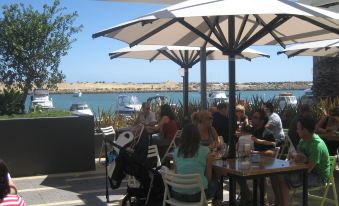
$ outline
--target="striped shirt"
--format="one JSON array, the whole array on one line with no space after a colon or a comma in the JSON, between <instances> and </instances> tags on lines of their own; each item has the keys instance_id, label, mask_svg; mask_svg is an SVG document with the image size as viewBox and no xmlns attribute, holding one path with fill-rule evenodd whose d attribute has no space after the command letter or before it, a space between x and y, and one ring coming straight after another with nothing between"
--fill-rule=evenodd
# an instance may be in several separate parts
<instances>
[{"instance_id":1,"label":"striped shirt","mask_svg":"<svg viewBox=\"0 0 339 206\"><path fill-rule=\"evenodd\" d=\"M11 195L10 194L6 195L1 201L0 199L0 206L26 206L26 202L18 195Z\"/></svg>"}]
</instances>

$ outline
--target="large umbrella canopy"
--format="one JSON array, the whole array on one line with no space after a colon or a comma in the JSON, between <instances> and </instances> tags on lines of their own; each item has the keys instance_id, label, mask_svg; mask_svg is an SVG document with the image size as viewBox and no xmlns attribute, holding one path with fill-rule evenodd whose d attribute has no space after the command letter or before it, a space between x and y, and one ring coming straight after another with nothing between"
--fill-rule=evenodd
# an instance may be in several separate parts
<instances>
[{"instance_id":1,"label":"large umbrella canopy","mask_svg":"<svg viewBox=\"0 0 339 206\"><path fill-rule=\"evenodd\" d=\"M312 42L297 44L287 48L278 53L278 54L285 53L288 57L299 56L319 56L334 57L338 57L339 53L339 39L335 39L333 40L328 40Z\"/></svg>"},{"instance_id":2,"label":"large umbrella canopy","mask_svg":"<svg viewBox=\"0 0 339 206\"><path fill-rule=\"evenodd\" d=\"M183 95L184 113L184 117L187 118L188 112L188 69L192 67L200 61L200 47L174 46L152 45L137 45L132 48L128 47L117 50L109 54L111 59L116 58L125 58L144 59L152 61L155 60L170 60L179 65L185 71L183 85ZM224 60L228 57L224 55L216 47L210 47L206 49L206 60ZM269 57L269 56L261 52L248 48L240 54L235 57L238 58L243 58L249 60L258 57Z\"/></svg>"},{"instance_id":3,"label":"large umbrella canopy","mask_svg":"<svg viewBox=\"0 0 339 206\"><path fill-rule=\"evenodd\" d=\"M121 58L145 59L150 61L157 60L166 60L170 59L171 60L176 59L175 63L178 63L180 66L185 67L185 63L183 58L186 50L189 58L187 66L190 68L199 61L199 55L200 47L176 46L151 45L137 45L133 47L126 47L115 51L109 54L111 59L119 57ZM255 50L250 48L246 48L241 54L235 56L238 58L244 58L248 60L258 57L269 57L269 55ZM217 48L213 47L209 47L205 49L207 53L206 58L208 60L226 60L227 56L223 55Z\"/></svg>"},{"instance_id":4,"label":"large umbrella canopy","mask_svg":"<svg viewBox=\"0 0 339 206\"><path fill-rule=\"evenodd\" d=\"M165 4L169 5L179 3L185 1L183 0L100 0L103 1L119 2L138 3L143 3L160 4Z\"/></svg>"},{"instance_id":5,"label":"large umbrella canopy","mask_svg":"<svg viewBox=\"0 0 339 206\"><path fill-rule=\"evenodd\" d=\"M207 41L207 47L213 46L222 51L224 55L229 55L229 130L230 146L229 153L231 157L235 156L235 129L236 125L235 118L235 55L252 45L273 45L279 43L284 49L286 44L339 38L339 14L322 9L293 2L286 0L189 0L160 10L136 19L99 32L93 35L93 37L105 36L121 40L132 46L139 44L158 45L204 46ZM234 197L232 197L230 202L234 203Z\"/></svg>"},{"instance_id":6,"label":"large umbrella canopy","mask_svg":"<svg viewBox=\"0 0 339 206\"><path fill-rule=\"evenodd\" d=\"M124 41L133 46L137 44L158 45L202 46L207 38L210 46L214 46L226 53L230 53L229 40L228 33L229 29L228 25L230 16L234 17L234 33L237 50L242 50L250 45L270 45L279 43L281 45L293 43L338 38L337 34L328 32L327 29L338 33L339 23L339 14L322 9L285 0L189 0L160 10L145 16L119 25L94 34L93 37L103 36L110 37Z\"/></svg>"}]
</instances>

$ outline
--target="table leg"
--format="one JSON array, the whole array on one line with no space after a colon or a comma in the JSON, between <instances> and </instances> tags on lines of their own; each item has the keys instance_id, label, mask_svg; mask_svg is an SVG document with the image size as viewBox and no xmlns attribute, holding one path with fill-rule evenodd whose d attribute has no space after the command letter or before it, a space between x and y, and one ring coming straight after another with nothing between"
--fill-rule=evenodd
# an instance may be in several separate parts
<instances>
[{"instance_id":1,"label":"table leg","mask_svg":"<svg viewBox=\"0 0 339 206\"><path fill-rule=\"evenodd\" d=\"M236 187L235 179L231 176L229 176L229 192L230 190L229 197L229 201L230 205L235 205L236 203L235 199Z\"/></svg>"},{"instance_id":2,"label":"table leg","mask_svg":"<svg viewBox=\"0 0 339 206\"><path fill-rule=\"evenodd\" d=\"M261 177L263 178L260 178L259 182L260 186L260 205L264 205L265 188L265 177Z\"/></svg>"},{"instance_id":3,"label":"table leg","mask_svg":"<svg viewBox=\"0 0 339 206\"><path fill-rule=\"evenodd\" d=\"M308 172L309 171L305 170L303 172L303 205L306 206L308 205Z\"/></svg>"},{"instance_id":4,"label":"table leg","mask_svg":"<svg viewBox=\"0 0 339 206\"><path fill-rule=\"evenodd\" d=\"M253 179L253 206L257 206L257 192L258 180L257 179Z\"/></svg>"},{"instance_id":5,"label":"table leg","mask_svg":"<svg viewBox=\"0 0 339 206\"><path fill-rule=\"evenodd\" d=\"M245 193L246 187L245 189L246 185L246 179L241 178L240 180L239 178L240 188L240 197L241 195L240 204L241 206L246 205L246 191Z\"/></svg>"}]
</instances>

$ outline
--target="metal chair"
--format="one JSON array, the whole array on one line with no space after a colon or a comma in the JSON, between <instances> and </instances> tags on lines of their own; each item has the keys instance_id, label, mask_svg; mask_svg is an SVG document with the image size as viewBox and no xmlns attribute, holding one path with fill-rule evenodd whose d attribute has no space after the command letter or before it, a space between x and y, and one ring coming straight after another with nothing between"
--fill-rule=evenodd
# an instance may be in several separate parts
<instances>
[{"instance_id":1,"label":"metal chair","mask_svg":"<svg viewBox=\"0 0 339 206\"><path fill-rule=\"evenodd\" d=\"M320 206L324 206L325 202L335 204L333 205L339 206L338 199L335 182L333 174L336 164L336 157L331 155L329 160L330 162L330 176L328 180L324 185L317 187L308 188L309 194L308 193L309 200L316 200L321 201ZM295 189L292 193L292 195L290 199L290 204L288 205L292 205L293 201L293 196L294 198L295 194L303 192L301 190ZM309 193L316 191L324 191L323 196L319 196L312 194ZM328 196L328 192L331 186L334 199L330 199L326 196Z\"/></svg>"},{"instance_id":2,"label":"metal chair","mask_svg":"<svg viewBox=\"0 0 339 206\"><path fill-rule=\"evenodd\" d=\"M201 178L202 177L198 174L176 174L172 172L161 172L162 175L165 188L163 203L163 206L167 205L184 206L204 206L208 204L204 189ZM173 187L177 188L188 189L194 189L199 188L201 196L200 197L200 201L198 202L186 202L180 201L172 197L171 198L170 188L174 188Z\"/></svg>"},{"instance_id":3,"label":"metal chair","mask_svg":"<svg viewBox=\"0 0 339 206\"><path fill-rule=\"evenodd\" d=\"M113 127L114 126L110 126L108 127L100 128L100 130L102 134L103 140L102 139L102 144L99 155L99 164L101 161L102 154L104 151L105 143L105 139L107 136L111 136L113 140L115 137L116 133Z\"/></svg>"},{"instance_id":4,"label":"metal chair","mask_svg":"<svg viewBox=\"0 0 339 206\"><path fill-rule=\"evenodd\" d=\"M175 141L180 138L181 134L182 134L182 130L177 130L177 131L172 139L172 140L166 151L161 160L161 163L164 163L165 160L170 151L171 150L177 147L176 143Z\"/></svg>"},{"instance_id":5,"label":"metal chair","mask_svg":"<svg viewBox=\"0 0 339 206\"><path fill-rule=\"evenodd\" d=\"M103 148L104 148L105 156L105 178L106 194L106 198L107 204L109 201L108 184L108 164L107 147L107 137L112 135L115 136L115 132L112 126L109 127L101 128L100 129L102 133L103 139L102 147L100 152L99 163L100 161L100 160Z\"/></svg>"}]
</instances>

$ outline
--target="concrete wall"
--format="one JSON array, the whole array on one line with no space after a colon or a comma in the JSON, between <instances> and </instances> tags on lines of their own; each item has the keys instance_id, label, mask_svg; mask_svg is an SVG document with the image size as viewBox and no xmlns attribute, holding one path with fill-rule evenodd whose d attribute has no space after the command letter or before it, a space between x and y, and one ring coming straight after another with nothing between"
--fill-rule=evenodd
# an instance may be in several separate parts
<instances>
[{"instance_id":1,"label":"concrete wall","mask_svg":"<svg viewBox=\"0 0 339 206\"><path fill-rule=\"evenodd\" d=\"M69 117L47 118L0 120L0 158L6 161L10 170L12 176L24 176L40 174L95 170L94 147L94 122L93 117L87 116L78 117L74 116Z\"/></svg>"}]
</instances>

